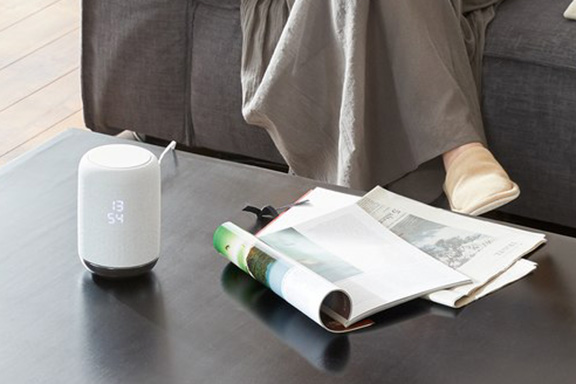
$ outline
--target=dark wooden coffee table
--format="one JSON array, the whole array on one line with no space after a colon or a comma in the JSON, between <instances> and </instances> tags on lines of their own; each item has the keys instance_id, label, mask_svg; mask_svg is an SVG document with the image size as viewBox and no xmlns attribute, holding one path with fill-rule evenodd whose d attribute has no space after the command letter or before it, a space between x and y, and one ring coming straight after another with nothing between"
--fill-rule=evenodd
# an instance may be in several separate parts
<instances>
[{"instance_id":1,"label":"dark wooden coffee table","mask_svg":"<svg viewBox=\"0 0 576 384\"><path fill-rule=\"evenodd\" d=\"M135 280L110 281L94 278L81 266L76 247L76 183L78 159L91 147L121 140L111 137L71 130L0 169L0 383L52 382L57 383L387 383L570 383L576 380L576 240L549 233L549 243L530 258L540 263L536 273L460 311L450 310L419 299L375 316L377 325L365 331L339 336L327 333L262 286L245 276L212 249L212 234L216 226L233 217L251 226L253 216L239 213L246 203L261 206L268 204L284 205L319 183L305 179L179 152L176 157L163 160L163 226L161 258L151 274ZM158 155L163 148L148 147Z\"/></svg>"}]
</instances>

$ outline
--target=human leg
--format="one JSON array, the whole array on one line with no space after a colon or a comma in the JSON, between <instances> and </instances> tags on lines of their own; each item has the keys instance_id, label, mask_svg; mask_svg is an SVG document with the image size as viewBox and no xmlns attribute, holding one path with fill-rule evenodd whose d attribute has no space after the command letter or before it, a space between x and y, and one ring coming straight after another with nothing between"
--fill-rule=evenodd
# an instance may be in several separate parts
<instances>
[{"instance_id":1,"label":"human leg","mask_svg":"<svg viewBox=\"0 0 576 384\"><path fill-rule=\"evenodd\" d=\"M450 203L452 210L473 215L478 215L497 208L517 198L520 192L518 186L511 180L506 172L483 143L479 142L470 142L444 152L442 156L446 173L444 189ZM484 28L494 16L494 6L502 0L452 0L455 9L461 15L462 34L467 43L466 47L472 69L475 76L477 87L481 87L481 72L482 48L484 44Z\"/></svg>"},{"instance_id":2,"label":"human leg","mask_svg":"<svg viewBox=\"0 0 576 384\"><path fill-rule=\"evenodd\" d=\"M454 150L471 143L485 143L476 79L470 57L472 53L478 57L478 37L483 34L483 22L466 24L462 16L462 0L337 0L313 2L296 1L265 74L249 102L245 102L243 112L248 122L265 127L295 174L361 189L369 189L375 184L387 184L416 169L419 165L444 154L448 159ZM452 193L452 187L461 190L462 183L445 183L450 199L456 198L460 193ZM467 175L466 167L458 167L462 172L447 172ZM468 164L459 155L457 163Z\"/></svg>"}]
</instances>

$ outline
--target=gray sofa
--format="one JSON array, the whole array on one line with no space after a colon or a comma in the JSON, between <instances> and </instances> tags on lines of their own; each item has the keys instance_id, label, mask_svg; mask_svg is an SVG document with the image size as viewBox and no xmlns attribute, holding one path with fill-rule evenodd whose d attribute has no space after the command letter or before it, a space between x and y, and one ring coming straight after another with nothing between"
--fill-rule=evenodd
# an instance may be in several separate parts
<instances>
[{"instance_id":1,"label":"gray sofa","mask_svg":"<svg viewBox=\"0 0 576 384\"><path fill-rule=\"evenodd\" d=\"M85 120L88 127L98 132L113 133L127 129L165 140L175 140L188 147L252 158L281 165L282 158L265 132L244 122L241 113L240 59L241 51L241 35L239 15L239 0L142 0L136 1L116 0L98 1L83 0L82 43L82 83ZM505 213L576 228L576 23L564 19L561 14L572 0L505 0L488 32L483 75L483 106L489 145L523 191L520 198L502 209Z\"/></svg>"}]
</instances>

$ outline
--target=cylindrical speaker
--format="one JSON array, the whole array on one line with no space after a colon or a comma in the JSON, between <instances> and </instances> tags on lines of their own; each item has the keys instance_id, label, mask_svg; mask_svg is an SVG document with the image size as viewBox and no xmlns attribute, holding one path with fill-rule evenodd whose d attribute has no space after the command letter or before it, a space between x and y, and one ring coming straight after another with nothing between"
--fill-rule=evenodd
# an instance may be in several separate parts
<instances>
[{"instance_id":1,"label":"cylindrical speaker","mask_svg":"<svg viewBox=\"0 0 576 384\"><path fill-rule=\"evenodd\" d=\"M81 261L88 270L95 274L107 277L128 277L147 272L154 267L159 257L161 204L160 169L156 156L146 149L134 145L114 144L97 147L87 152L80 160L78 178L78 250Z\"/></svg>"}]
</instances>

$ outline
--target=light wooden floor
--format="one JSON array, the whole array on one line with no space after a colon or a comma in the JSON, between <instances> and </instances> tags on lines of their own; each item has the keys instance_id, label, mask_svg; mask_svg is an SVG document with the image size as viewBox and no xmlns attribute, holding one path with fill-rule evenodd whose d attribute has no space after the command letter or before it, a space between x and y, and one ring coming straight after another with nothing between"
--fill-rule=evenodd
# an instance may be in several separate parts
<instances>
[{"instance_id":1,"label":"light wooden floor","mask_svg":"<svg viewBox=\"0 0 576 384\"><path fill-rule=\"evenodd\" d=\"M0 0L0 166L70 127L84 127L80 89L80 0Z\"/></svg>"}]
</instances>

